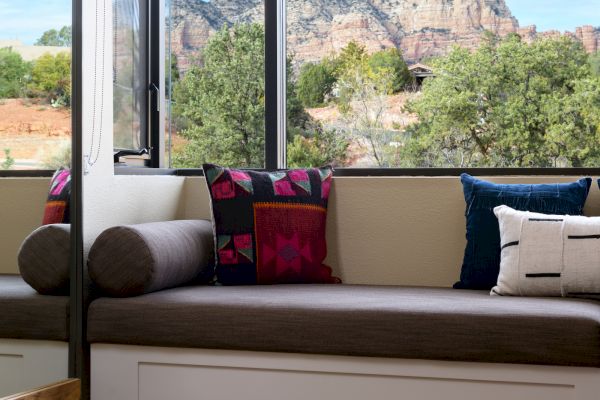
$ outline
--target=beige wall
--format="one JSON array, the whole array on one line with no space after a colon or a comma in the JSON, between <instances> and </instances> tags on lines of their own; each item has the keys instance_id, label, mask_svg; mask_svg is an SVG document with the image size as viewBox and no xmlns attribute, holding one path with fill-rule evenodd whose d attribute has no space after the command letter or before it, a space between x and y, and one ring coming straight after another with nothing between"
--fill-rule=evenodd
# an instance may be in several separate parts
<instances>
[{"instance_id":1,"label":"beige wall","mask_svg":"<svg viewBox=\"0 0 600 400\"><path fill-rule=\"evenodd\" d=\"M406 177L360 178L335 178L330 203L328 219L328 262L347 283L395 284L449 286L455 281L458 275L464 247L464 202L458 178L448 177L424 178ZM210 203L204 179L199 177L187 178L155 176L110 176L95 184L89 181L85 218L86 243L88 248L99 232L109 226L179 218L210 218ZM18 273L16 258L19 246L27 235L41 223L50 178L1 178L0 185L2 198L0 234L0 273ZM519 177L515 178L489 178L495 182L510 183L572 181L577 177ZM594 181L586 209L586 215L600 215L600 192Z\"/></svg>"},{"instance_id":2,"label":"beige wall","mask_svg":"<svg viewBox=\"0 0 600 400\"><path fill-rule=\"evenodd\" d=\"M335 178L329 207L327 236L329 255L326 261L346 283L433 286L450 286L458 279L465 243L465 204L459 177L348 177ZM180 218L206 218L210 216L209 198L204 178L187 178L183 193L184 197L181 203ZM544 183L573 181L578 177L504 177L488 179L500 183ZM600 215L600 191L594 181L587 204L586 215Z\"/></svg>"},{"instance_id":3,"label":"beige wall","mask_svg":"<svg viewBox=\"0 0 600 400\"><path fill-rule=\"evenodd\" d=\"M116 225L133 224L176 219L181 208L180 203L185 197L182 193L184 185L184 178L169 176L111 176L97 177L93 179L84 179L84 219L84 247L86 255L98 235L105 229Z\"/></svg>"},{"instance_id":4,"label":"beige wall","mask_svg":"<svg viewBox=\"0 0 600 400\"><path fill-rule=\"evenodd\" d=\"M17 256L19 247L28 234L41 225L43 217L45 202L48 193L50 178L0 178L0 274L18 274Z\"/></svg>"}]
</instances>

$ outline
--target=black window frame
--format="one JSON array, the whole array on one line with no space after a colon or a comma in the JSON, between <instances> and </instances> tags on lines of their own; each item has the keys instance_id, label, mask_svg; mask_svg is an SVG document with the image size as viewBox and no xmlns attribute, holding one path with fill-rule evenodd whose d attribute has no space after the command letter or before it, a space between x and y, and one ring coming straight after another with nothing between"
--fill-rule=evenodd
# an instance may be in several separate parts
<instances>
[{"instance_id":1,"label":"black window frame","mask_svg":"<svg viewBox=\"0 0 600 400\"><path fill-rule=\"evenodd\" d=\"M286 35L286 0L264 0L265 54L265 170L276 170L286 168L286 156L287 136L285 119L286 105ZM334 172L334 176L347 177L451 177L466 173L482 176L551 176L600 175L600 167L592 168L478 168L337 168ZM155 96L149 96L149 138L151 153L150 168L123 167L115 168L115 173L119 175L154 175L203 176L202 169L180 169L164 168L164 128L160 128L160 121L164 119L163 111L153 111L151 103L156 101ZM161 11L161 0L145 0L150 3L149 24L148 24L150 43L148 62L150 74L149 87L154 84L162 90L164 86L164 72L160 72L160 65L165 63L165 57L160 57L160 46L164 41L165 20ZM162 110L167 108L163 102Z\"/></svg>"},{"instance_id":2,"label":"black window frame","mask_svg":"<svg viewBox=\"0 0 600 400\"><path fill-rule=\"evenodd\" d=\"M146 149L150 155L150 159L145 161L145 166L156 168L161 167L160 160L161 148L154 143L160 143L154 136L159 132L160 126L160 108L155 107L161 99L160 94L161 83L159 78L160 70L158 63L160 60L158 56L161 50L157 38L160 34L160 30L153 29L160 21L160 12L159 8L160 0L130 0L138 3L139 11L139 32L142 45L139 50L140 54L140 59L143 63L143 67L139 69L143 72L142 80L145 90L140 93L140 113L139 148L129 148L113 147L114 152L122 151L134 153ZM114 7L114 0L111 3L113 7L114 26L118 17ZM117 47L115 32L113 32L113 47ZM113 85L116 81L116 71L113 71ZM113 125L113 138L115 137L114 124Z\"/></svg>"},{"instance_id":3,"label":"black window frame","mask_svg":"<svg viewBox=\"0 0 600 400\"><path fill-rule=\"evenodd\" d=\"M158 0L148 0L148 14L149 20L146 25L147 29L148 46L147 51L149 63L148 68L147 117L148 122L147 145L150 157L149 164L149 168L164 168L164 123L163 112L164 96L165 80L164 76L165 60L164 54L165 48L164 44L165 40L164 31L165 27L164 8L164 1Z\"/></svg>"}]
</instances>

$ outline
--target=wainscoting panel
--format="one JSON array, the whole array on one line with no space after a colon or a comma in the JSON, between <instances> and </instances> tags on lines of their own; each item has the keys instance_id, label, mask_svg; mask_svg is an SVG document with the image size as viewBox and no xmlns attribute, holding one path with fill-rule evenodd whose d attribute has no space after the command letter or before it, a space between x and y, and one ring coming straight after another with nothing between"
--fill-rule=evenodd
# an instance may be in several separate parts
<instances>
[{"instance_id":1,"label":"wainscoting panel","mask_svg":"<svg viewBox=\"0 0 600 400\"><path fill-rule=\"evenodd\" d=\"M92 348L92 377L91 386L92 400L113 400L128 399L155 400L175 397L179 400L204 398L215 400L242 398L246 400L293 400L316 399L340 400L413 398L423 400L459 400L542 399L581 400L594 398L600 390L600 369L525 365L452 362L356 357L324 356L314 355L149 347L94 344Z\"/></svg>"}]
</instances>

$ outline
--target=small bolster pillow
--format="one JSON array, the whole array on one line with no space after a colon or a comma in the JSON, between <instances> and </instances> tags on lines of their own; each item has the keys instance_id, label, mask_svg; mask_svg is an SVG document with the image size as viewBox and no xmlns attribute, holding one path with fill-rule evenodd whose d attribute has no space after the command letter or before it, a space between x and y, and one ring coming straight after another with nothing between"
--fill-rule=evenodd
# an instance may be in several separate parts
<instances>
[{"instance_id":1,"label":"small bolster pillow","mask_svg":"<svg viewBox=\"0 0 600 400\"><path fill-rule=\"evenodd\" d=\"M18 253L18 264L21 276L25 282L41 294L48 295L67 295L69 291L70 232L70 224L53 224L40 227L30 234L23 242Z\"/></svg>"},{"instance_id":2,"label":"small bolster pillow","mask_svg":"<svg viewBox=\"0 0 600 400\"><path fill-rule=\"evenodd\" d=\"M492 290L492 295L533 296L581 297L600 298L600 253L597 248L600 237L600 217L552 215L518 211L506 206L501 206L494 209L499 221L501 241L501 265L497 285Z\"/></svg>"},{"instance_id":3,"label":"small bolster pillow","mask_svg":"<svg viewBox=\"0 0 600 400\"><path fill-rule=\"evenodd\" d=\"M181 220L112 227L106 230L97 238L90 251L88 258L89 275L94 283L107 294L116 297L126 297L135 296L181 285L194 281L206 282L213 278L214 270L213 256L214 250L212 225L209 221L199 220Z\"/></svg>"}]
</instances>

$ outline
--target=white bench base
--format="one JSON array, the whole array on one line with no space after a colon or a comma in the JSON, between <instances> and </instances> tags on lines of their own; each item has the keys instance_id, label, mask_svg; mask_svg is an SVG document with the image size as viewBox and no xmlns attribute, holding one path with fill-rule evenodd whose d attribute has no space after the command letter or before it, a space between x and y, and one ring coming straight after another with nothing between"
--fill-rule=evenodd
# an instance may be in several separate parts
<instances>
[{"instance_id":1,"label":"white bench base","mask_svg":"<svg viewBox=\"0 0 600 400\"><path fill-rule=\"evenodd\" d=\"M104 344L92 344L91 349L91 400L160 400L174 398L179 400L204 398L214 400L242 399L247 400L300 400L313 399L342 400L376 399L471 400L539 399L550 400L558 399L587 400L594 398L600 393L600 369L590 368L505 364L476 363L296 354L150 347Z\"/></svg>"},{"instance_id":2,"label":"white bench base","mask_svg":"<svg viewBox=\"0 0 600 400\"><path fill-rule=\"evenodd\" d=\"M64 342L34 340L0 339L0 397L6 396L68 378L68 343Z\"/></svg>"}]
</instances>

